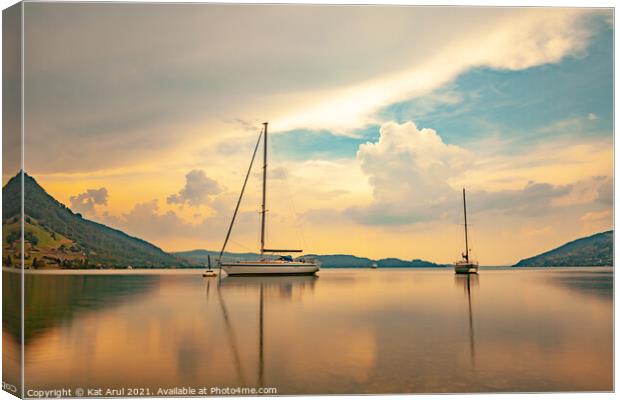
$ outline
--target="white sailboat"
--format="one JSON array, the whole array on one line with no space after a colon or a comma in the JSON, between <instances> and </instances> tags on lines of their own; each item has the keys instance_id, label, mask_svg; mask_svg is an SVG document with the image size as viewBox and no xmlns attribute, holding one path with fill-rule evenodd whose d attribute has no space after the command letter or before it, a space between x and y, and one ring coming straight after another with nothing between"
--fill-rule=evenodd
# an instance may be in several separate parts
<instances>
[{"instance_id":1,"label":"white sailboat","mask_svg":"<svg viewBox=\"0 0 620 400\"><path fill-rule=\"evenodd\" d=\"M465 253L462 253L462 259L454 263L454 267L455 273L460 274L478 274L478 262L470 260L468 241L467 220L466 203L465 190L463 187L463 196L464 218L465 240Z\"/></svg>"},{"instance_id":2,"label":"white sailboat","mask_svg":"<svg viewBox=\"0 0 620 400\"><path fill-rule=\"evenodd\" d=\"M319 269L319 265L314 259L306 257L295 259L289 255L280 255L283 253L301 253L303 250L275 249L266 248L265 244L266 212L266 202L267 198L266 194L267 184L267 161L268 123L265 122L261 133L256 144L248 170L222 249L219 255L218 262L221 268L230 276L265 275L311 275L316 273ZM245 260L229 262L221 261L231 232L252 167L261 139L263 140L263 164L261 218L260 258L256 260Z\"/></svg>"}]
</instances>

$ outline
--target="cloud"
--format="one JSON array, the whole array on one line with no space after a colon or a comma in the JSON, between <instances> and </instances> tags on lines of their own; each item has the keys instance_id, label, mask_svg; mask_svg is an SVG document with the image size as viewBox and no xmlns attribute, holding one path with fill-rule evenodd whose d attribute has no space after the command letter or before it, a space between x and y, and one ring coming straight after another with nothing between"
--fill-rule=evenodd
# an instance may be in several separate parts
<instances>
[{"instance_id":1,"label":"cloud","mask_svg":"<svg viewBox=\"0 0 620 400\"><path fill-rule=\"evenodd\" d=\"M133 234L143 234L149 232L148 237L158 237L165 231L168 235L181 234L191 226L186 223L172 211L168 211L162 214L158 212L159 208L157 200L152 200L147 202L135 204L133 208L127 213L117 216L104 214L103 220L112 226L126 230Z\"/></svg>"},{"instance_id":2,"label":"cloud","mask_svg":"<svg viewBox=\"0 0 620 400\"><path fill-rule=\"evenodd\" d=\"M71 209L76 212L87 213L89 214L94 212L95 208L95 205L107 205L108 195L107 188L103 187L98 189L88 189L84 192L74 196L71 196L70 199Z\"/></svg>"},{"instance_id":3,"label":"cloud","mask_svg":"<svg viewBox=\"0 0 620 400\"><path fill-rule=\"evenodd\" d=\"M185 185L177 194L173 194L167 197L167 204L178 204L180 205L187 204L191 206L198 206L209 203L212 196L222 192L222 187L214 180L208 177L203 170L193 170L186 174L186 181Z\"/></svg>"},{"instance_id":4,"label":"cloud","mask_svg":"<svg viewBox=\"0 0 620 400\"><path fill-rule=\"evenodd\" d=\"M526 216L531 216L542 215L552 206L553 200L566 195L571 191L573 185L554 185L547 183L541 183L529 182L523 189L503 190L495 192L483 191L475 192L471 195L475 197L475 205L471 207L478 211L495 211L510 214L516 214Z\"/></svg>"},{"instance_id":5,"label":"cloud","mask_svg":"<svg viewBox=\"0 0 620 400\"><path fill-rule=\"evenodd\" d=\"M458 146L444 143L441 137L432 129L420 129L412 122L401 124L390 122L381 126L379 141L372 143L365 143L359 147L357 159L373 190L373 200L371 205L352 207L344 212L361 224L384 225L407 224L438 219L460 212L460 190L456 190L450 182L466 174L478 161L475 154ZM572 185L555 185L547 183L537 183L531 181L521 188L495 191L477 190L469 195L475 199L474 211L527 215L539 215L552 206L553 200L567 195L572 189Z\"/></svg>"},{"instance_id":6,"label":"cloud","mask_svg":"<svg viewBox=\"0 0 620 400\"><path fill-rule=\"evenodd\" d=\"M217 248L222 242L229 225L234 205L233 196L229 193L223 193L211 203L214 213L206 217L202 217L198 214L193 214L193 220L188 222L173 210L161 211L158 199L137 203L128 212L116 215L105 212L93 218L116 229L120 229L131 235L139 237L154 243L165 249L174 246L175 250L188 249L192 246L197 246L201 248ZM256 238L257 224L257 212L242 210L238 214L229 246L234 248L235 244L245 243L247 247L251 246Z\"/></svg>"},{"instance_id":7,"label":"cloud","mask_svg":"<svg viewBox=\"0 0 620 400\"><path fill-rule=\"evenodd\" d=\"M357 156L362 172L367 176L373 192L374 204L365 209L351 208L348 213L358 219L367 223L404 223L429 219L427 210L433 208L453 192L448 183L450 178L462 174L473 161L474 155L467 150L444 142L435 130L426 128L421 130L412 122L401 124L390 122L381 125L379 141L360 144Z\"/></svg>"},{"instance_id":8,"label":"cloud","mask_svg":"<svg viewBox=\"0 0 620 400\"><path fill-rule=\"evenodd\" d=\"M613 196L612 179L606 176L594 176L587 179L582 179L575 182L571 185L571 190L565 195L554 200L553 205L558 206L587 205L595 205L596 203L609 206L613 203Z\"/></svg>"},{"instance_id":9,"label":"cloud","mask_svg":"<svg viewBox=\"0 0 620 400\"><path fill-rule=\"evenodd\" d=\"M297 113L293 113L280 123L290 128L297 127L316 128L321 127L345 134L353 128L378 122L373 116L374 112L387 105L428 94L437 88L451 81L466 70L482 67L490 67L495 69L518 70L561 61L565 56L583 54L593 34L590 26L585 22L587 14L566 9L559 13L549 13L523 9L516 14L501 12L488 18L487 22L477 27L469 26L449 41L428 39L437 46L427 53L416 52L417 59L409 64L404 64L400 70L395 70L349 87L341 87L334 91L317 94L311 107L306 107ZM477 9L478 16L485 14ZM474 50L470 44L477 43ZM423 34L426 39L429 34Z\"/></svg>"},{"instance_id":10,"label":"cloud","mask_svg":"<svg viewBox=\"0 0 620 400\"><path fill-rule=\"evenodd\" d=\"M30 169L33 173L84 172L145 163L164 153L167 159L186 160L187 151L208 138L242 135L246 128L233 120L256 126L268 115L274 121L273 132L282 132L296 128L327 129L343 135L374 120L374 112L389 104L427 94L467 70L479 67L522 69L557 61L584 52L594 29L586 22L593 13L585 9L386 7L174 4L170 5L70 4L28 3L26 7L26 81L25 94ZM83 162L75 163L79 151Z\"/></svg>"},{"instance_id":11,"label":"cloud","mask_svg":"<svg viewBox=\"0 0 620 400\"><path fill-rule=\"evenodd\" d=\"M613 185L614 183L612 178L608 177L599 177L599 181L602 182L597 191L597 196L596 201L600 202L609 206L613 206L614 190Z\"/></svg>"},{"instance_id":12,"label":"cloud","mask_svg":"<svg viewBox=\"0 0 620 400\"><path fill-rule=\"evenodd\" d=\"M581 222L585 223L598 222L602 220L608 221L608 223L611 219L611 211L609 210L602 210L604 211L594 212L589 212L583 215L580 219Z\"/></svg>"},{"instance_id":13,"label":"cloud","mask_svg":"<svg viewBox=\"0 0 620 400\"><path fill-rule=\"evenodd\" d=\"M579 220L582 225L583 231L589 233L609 229L613 227L613 217L611 208L599 211L591 211L586 213L581 216Z\"/></svg>"}]
</instances>

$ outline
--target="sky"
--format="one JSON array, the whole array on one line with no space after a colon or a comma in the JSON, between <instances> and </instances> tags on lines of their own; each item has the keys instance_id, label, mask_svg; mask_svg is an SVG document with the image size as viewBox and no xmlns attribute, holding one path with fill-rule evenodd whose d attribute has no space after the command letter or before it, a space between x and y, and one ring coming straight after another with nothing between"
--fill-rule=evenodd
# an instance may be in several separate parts
<instances>
[{"instance_id":1,"label":"sky","mask_svg":"<svg viewBox=\"0 0 620 400\"><path fill-rule=\"evenodd\" d=\"M25 169L54 197L87 217L151 241L166 250L220 249L263 121L269 121L268 247L297 247L314 254L351 254L374 258L392 257L447 262L457 260L464 248L462 220L462 188L466 188L472 253L484 265L507 265L585 235L613 228L613 13L611 9L370 6L26 3L24 93ZM257 251L259 238L260 164L255 164L233 233L229 251Z\"/></svg>"}]
</instances>

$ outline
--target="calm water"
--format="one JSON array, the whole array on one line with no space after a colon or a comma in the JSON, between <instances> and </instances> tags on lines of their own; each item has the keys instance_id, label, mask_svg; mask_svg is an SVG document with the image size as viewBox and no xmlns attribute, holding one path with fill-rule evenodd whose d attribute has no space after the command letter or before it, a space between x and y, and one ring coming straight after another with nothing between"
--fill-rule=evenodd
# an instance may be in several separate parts
<instances>
[{"instance_id":1,"label":"calm water","mask_svg":"<svg viewBox=\"0 0 620 400\"><path fill-rule=\"evenodd\" d=\"M123 275L30 275L26 276L25 369L26 388L93 388L148 387L151 391L178 386L203 387L276 387L279 394L332 393L409 393L513 391L612 391L612 324L613 276L611 268L482 270L479 276L456 276L449 270L322 270L319 277L239 278L204 278L195 274ZM4 356L17 360L19 322L4 317ZM4 272L5 315L11 315L5 304L18 275Z\"/></svg>"}]
</instances>

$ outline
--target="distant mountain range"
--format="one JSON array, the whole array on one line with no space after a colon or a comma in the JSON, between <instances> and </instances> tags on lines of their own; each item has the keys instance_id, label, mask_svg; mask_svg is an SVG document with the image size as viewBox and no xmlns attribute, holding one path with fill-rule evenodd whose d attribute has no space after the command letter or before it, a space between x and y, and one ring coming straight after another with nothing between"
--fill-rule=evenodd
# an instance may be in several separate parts
<instances>
[{"instance_id":1,"label":"distant mountain range","mask_svg":"<svg viewBox=\"0 0 620 400\"><path fill-rule=\"evenodd\" d=\"M80 213L75 213L49 195L31 176L24 174L25 244L25 262L27 267L42 268L85 268L108 267L189 267L192 263L165 252L156 246L141 239L127 235L123 232L83 218ZM21 190L21 178L19 174L9 180L3 188L3 265L15 265L20 256L19 240L20 236Z\"/></svg>"},{"instance_id":2,"label":"distant mountain range","mask_svg":"<svg viewBox=\"0 0 620 400\"><path fill-rule=\"evenodd\" d=\"M559 247L536 256L519 261L514 267L526 267L535 266L540 267L563 266L613 266L613 230L574 240Z\"/></svg>"},{"instance_id":3,"label":"distant mountain range","mask_svg":"<svg viewBox=\"0 0 620 400\"><path fill-rule=\"evenodd\" d=\"M375 262L379 268L421 268L444 267L446 266L422 260L416 259L409 261L402 260L395 258L389 258L376 260L350 255L341 254L331 255L323 255L310 254L306 255L313 257L320 262L322 268L370 268ZM208 260L209 255L214 264L220 252L205 250L193 250L191 251L180 252L172 253L178 256L194 262L206 265ZM225 252L223 258L230 258L242 260L255 259L260 255L256 253L231 253Z\"/></svg>"}]
</instances>

